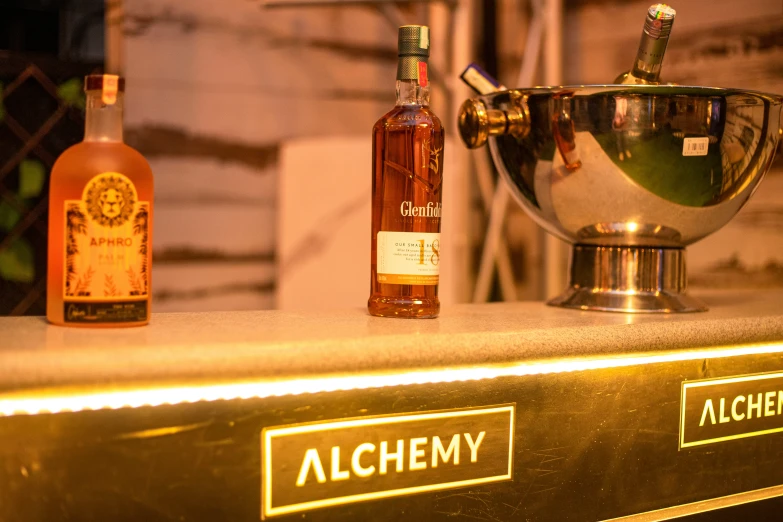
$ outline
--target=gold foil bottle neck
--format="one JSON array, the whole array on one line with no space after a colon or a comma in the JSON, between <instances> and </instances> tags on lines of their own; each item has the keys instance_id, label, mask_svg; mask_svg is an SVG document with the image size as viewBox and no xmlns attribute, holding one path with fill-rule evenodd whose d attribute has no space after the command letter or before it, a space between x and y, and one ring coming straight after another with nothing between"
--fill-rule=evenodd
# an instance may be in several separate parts
<instances>
[{"instance_id":1,"label":"gold foil bottle neck","mask_svg":"<svg viewBox=\"0 0 783 522\"><path fill-rule=\"evenodd\" d=\"M668 38L670 34L676 14L675 10L666 4L656 4L649 7L644 27L644 32L651 37L656 39L663 38Z\"/></svg>"}]
</instances>

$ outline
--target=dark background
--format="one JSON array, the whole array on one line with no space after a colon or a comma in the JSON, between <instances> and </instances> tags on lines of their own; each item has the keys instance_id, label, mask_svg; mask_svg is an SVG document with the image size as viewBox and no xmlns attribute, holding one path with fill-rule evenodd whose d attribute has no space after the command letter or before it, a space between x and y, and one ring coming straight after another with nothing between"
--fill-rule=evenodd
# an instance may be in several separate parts
<instances>
[{"instance_id":1,"label":"dark background","mask_svg":"<svg viewBox=\"0 0 783 522\"><path fill-rule=\"evenodd\" d=\"M55 160L66 149L83 138L83 75L102 71L104 56L104 4L102 0L5 0L0 2L0 315L44 315L45 311L48 177Z\"/></svg>"}]
</instances>

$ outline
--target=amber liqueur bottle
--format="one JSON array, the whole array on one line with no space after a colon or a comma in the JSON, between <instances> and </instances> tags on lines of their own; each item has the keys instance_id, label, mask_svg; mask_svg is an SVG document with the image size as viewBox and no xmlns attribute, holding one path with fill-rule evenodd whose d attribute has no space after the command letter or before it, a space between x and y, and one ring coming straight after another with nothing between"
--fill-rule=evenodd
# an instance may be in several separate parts
<instances>
[{"instance_id":1,"label":"amber liqueur bottle","mask_svg":"<svg viewBox=\"0 0 783 522\"><path fill-rule=\"evenodd\" d=\"M410 318L432 318L438 315L440 307L438 292L440 257L440 237L442 210L442 185L444 133L440 120L429 108L430 91L427 66L430 49L428 26L408 25L399 28L398 39L397 99L395 107L380 119L373 128L371 259L371 292L368 302L369 313L376 316Z\"/></svg>"},{"instance_id":2,"label":"amber liqueur bottle","mask_svg":"<svg viewBox=\"0 0 783 522\"><path fill-rule=\"evenodd\" d=\"M47 316L51 324L88 327L110 327L144 325L150 320L153 202L153 176L149 165L140 153L123 143L123 125L124 79L114 75L90 75L85 80L86 101L85 134L83 142L68 148L57 160L51 172L49 203L48 245Z\"/></svg>"}]
</instances>

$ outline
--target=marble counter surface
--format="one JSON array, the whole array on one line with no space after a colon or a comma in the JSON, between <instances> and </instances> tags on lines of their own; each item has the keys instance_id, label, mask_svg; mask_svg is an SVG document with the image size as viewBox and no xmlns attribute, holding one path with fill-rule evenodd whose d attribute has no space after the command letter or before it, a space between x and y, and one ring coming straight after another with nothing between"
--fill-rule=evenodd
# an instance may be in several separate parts
<instances>
[{"instance_id":1,"label":"marble counter surface","mask_svg":"<svg viewBox=\"0 0 783 522\"><path fill-rule=\"evenodd\" d=\"M483 365L542 364L556 360L567 361L648 356L676 350L783 342L783 290L711 293L701 295L711 308L707 313L671 315L638 315L574 311L545 306L536 302L459 305L444 308L436 320L401 320L371 317L361 308L319 313L302 313L273 311L209 313L156 314L148 327L125 329L83 329L54 327L38 317L0 318L0 390L7 392L31 387L118 384L152 380L157 382L205 379L278 381L300 377L347 375L361 373L440 370L445 368L466 369Z\"/></svg>"}]
</instances>

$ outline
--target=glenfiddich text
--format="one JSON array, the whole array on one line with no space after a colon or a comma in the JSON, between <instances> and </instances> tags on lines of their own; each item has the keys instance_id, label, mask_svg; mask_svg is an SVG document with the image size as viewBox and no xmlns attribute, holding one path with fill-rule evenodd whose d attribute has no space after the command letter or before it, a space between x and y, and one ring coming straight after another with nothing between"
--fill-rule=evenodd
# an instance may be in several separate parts
<instances>
[{"instance_id":1,"label":"glenfiddich text","mask_svg":"<svg viewBox=\"0 0 783 522\"><path fill-rule=\"evenodd\" d=\"M405 217L424 217L441 218L441 203L436 203L428 202L426 206L413 206L412 201L402 201L400 208L401 215Z\"/></svg>"}]
</instances>

